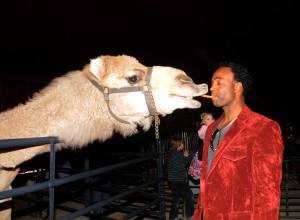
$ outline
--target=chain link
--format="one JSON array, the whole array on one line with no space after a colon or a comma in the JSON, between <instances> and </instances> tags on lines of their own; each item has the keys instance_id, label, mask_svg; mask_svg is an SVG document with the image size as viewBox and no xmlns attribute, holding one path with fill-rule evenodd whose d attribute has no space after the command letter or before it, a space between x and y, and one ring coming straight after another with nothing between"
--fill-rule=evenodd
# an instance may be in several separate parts
<instances>
[{"instance_id":1,"label":"chain link","mask_svg":"<svg viewBox=\"0 0 300 220\"><path fill-rule=\"evenodd\" d=\"M159 139L159 128L160 122L159 113L158 115L157 111L153 95L152 96L151 87L149 90L150 98L154 112L155 112L154 121L155 119L155 135L156 139Z\"/></svg>"}]
</instances>

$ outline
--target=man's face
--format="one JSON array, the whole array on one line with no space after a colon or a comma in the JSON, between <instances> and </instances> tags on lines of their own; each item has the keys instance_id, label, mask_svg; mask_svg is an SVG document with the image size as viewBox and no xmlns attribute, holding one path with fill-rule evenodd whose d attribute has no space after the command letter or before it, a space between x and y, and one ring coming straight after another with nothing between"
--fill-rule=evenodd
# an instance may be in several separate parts
<instances>
[{"instance_id":1,"label":"man's face","mask_svg":"<svg viewBox=\"0 0 300 220\"><path fill-rule=\"evenodd\" d=\"M234 76L229 67L221 67L213 74L212 79L212 84L210 90L213 97L212 100L214 106L217 107L223 107L231 104L235 97L234 86L235 82L233 78L234 78Z\"/></svg>"}]
</instances>

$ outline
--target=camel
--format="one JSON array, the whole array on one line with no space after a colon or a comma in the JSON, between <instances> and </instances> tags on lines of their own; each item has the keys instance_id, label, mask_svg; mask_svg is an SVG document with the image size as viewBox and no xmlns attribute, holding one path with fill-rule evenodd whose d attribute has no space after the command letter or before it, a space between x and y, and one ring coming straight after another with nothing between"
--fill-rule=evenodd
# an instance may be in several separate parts
<instances>
[{"instance_id":1,"label":"camel","mask_svg":"<svg viewBox=\"0 0 300 220\"><path fill-rule=\"evenodd\" d=\"M80 148L96 141L103 142L111 137L115 131L125 137L138 133L138 126L142 127L145 132L150 128L155 115L165 116L177 109L190 108L199 108L202 103L192 98L208 92L208 86L204 84L197 85L188 77L184 71L170 67L154 66L149 68L141 64L133 57L124 55L120 56L100 56L92 60L80 71L73 71L55 79L47 86L39 92L34 94L25 104L21 104L0 114L0 139L6 139L57 136L62 143L57 145L56 150L66 147L73 148ZM50 145L42 145L18 150L0 149L0 192L11 189L11 183L19 172L18 165L40 154L50 151ZM5 205L10 199L0 201L0 219L10 219L11 209ZM129 87L136 89L133 91L127 91ZM146 100L146 96L150 97L150 102Z\"/></svg>"}]
</instances>

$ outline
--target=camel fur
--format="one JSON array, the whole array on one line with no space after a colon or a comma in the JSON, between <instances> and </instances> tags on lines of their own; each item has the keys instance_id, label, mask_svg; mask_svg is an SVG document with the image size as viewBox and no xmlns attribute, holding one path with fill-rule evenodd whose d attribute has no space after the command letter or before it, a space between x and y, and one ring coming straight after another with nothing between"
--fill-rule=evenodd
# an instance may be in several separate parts
<instances>
[{"instance_id":1,"label":"camel fur","mask_svg":"<svg viewBox=\"0 0 300 220\"><path fill-rule=\"evenodd\" d=\"M55 79L46 87L36 94L26 103L17 106L0 114L0 139L8 139L53 136L58 137L63 143L58 145L56 151L64 147L80 148L97 140L102 142L112 137L114 131L126 137L137 133L137 126L141 126L145 132L151 127L153 119L150 115L142 92L119 93L110 95L110 108L116 116L130 123L129 124L121 123L111 116L104 100L104 95L87 78L92 78L102 86L110 88L117 88L143 85L148 68L138 62L134 57L124 56L101 56L94 59L80 71L73 71ZM170 114L176 109L189 108L199 108L202 104L191 98L207 93L208 89L206 84L197 85L181 70L169 67L154 66L151 79L152 92L158 114L163 116ZM39 154L51 151L49 145L13 150L0 148L0 192L11 188L11 184L19 170L17 166ZM11 212L5 204L8 199L0 201L0 219L10 219Z\"/></svg>"}]
</instances>

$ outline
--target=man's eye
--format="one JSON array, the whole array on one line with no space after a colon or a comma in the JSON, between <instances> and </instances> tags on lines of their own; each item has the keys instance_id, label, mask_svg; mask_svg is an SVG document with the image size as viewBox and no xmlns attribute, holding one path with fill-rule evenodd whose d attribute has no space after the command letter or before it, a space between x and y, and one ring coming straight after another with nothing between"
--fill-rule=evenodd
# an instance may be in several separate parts
<instances>
[{"instance_id":1,"label":"man's eye","mask_svg":"<svg viewBox=\"0 0 300 220\"><path fill-rule=\"evenodd\" d=\"M139 81L139 77L137 76L132 76L127 78L126 77L127 81L131 84L134 84L138 82Z\"/></svg>"}]
</instances>

